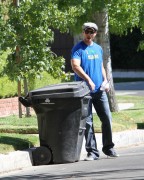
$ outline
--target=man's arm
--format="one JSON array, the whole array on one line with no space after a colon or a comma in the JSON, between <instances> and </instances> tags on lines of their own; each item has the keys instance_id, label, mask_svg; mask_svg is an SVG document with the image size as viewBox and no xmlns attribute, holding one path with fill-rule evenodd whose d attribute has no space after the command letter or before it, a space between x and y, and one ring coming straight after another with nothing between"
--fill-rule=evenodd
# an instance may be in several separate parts
<instances>
[{"instance_id":1,"label":"man's arm","mask_svg":"<svg viewBox=\"0 0 144 180\"><path fill-rule=\"evenodd\" d=\"M80 65L80 60L76 59L71 59L71 65L74 72L80 77L86 81L89 85L92 91L93 90L95 89L95 85L91 79L84 71Z\"/></svg>"}]
</instances>

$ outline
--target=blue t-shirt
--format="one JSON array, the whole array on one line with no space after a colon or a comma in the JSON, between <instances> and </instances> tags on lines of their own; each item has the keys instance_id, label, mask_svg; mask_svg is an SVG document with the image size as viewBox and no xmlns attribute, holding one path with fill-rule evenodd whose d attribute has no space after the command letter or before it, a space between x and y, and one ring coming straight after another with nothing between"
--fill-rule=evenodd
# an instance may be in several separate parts
<instances>
[{"instance_id":1,"label":"blue t-shirt","mask_svg":"<svg viewBox=\"0 0 144 180\"><path fill-rule=\"evenodd\" d=\"M82 41L81 41L76 45L74 46L72 50L71 59L77 59L81 61L81 66L87 75L91 78L95 85L95 90L91 92L93 93L96 92L100 90L100 87L103 81L102 68L103 55L103 51L101 47L97 44L93 42L93 44L91 45L87 45ZM83 81L82 77L81 79L75 72L75 80L78 81Z\"/></svg>"}]
</instances>

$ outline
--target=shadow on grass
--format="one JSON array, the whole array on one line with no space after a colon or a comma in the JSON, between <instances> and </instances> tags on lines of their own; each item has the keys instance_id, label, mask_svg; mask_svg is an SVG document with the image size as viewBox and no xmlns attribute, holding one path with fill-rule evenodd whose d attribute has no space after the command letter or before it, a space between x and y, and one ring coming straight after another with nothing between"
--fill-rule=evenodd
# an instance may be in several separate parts
<instances>
[{"instance_id":1,"label":"shadow on grass","mask_svg":"<svg viewBox=\"0 0 144 180\"><path fill-rule=\"evenodd\" d=\"M137 129L144 129L144 123L137 123Z\"/></svg>"},{"instance_id":2,"label":"shadow on grass","mask_svg":"<svg viewBox=\"0 0 144 180\"><path fill-rule=\"evenodd\" d=\"M144 108L131 108L129 109L125 109L122 111L134 111L139 110L143 110Z\"/></svg>"},{"instance_id":3,"label":"shadow on grass","mask_svg":"<svg viewBox=\"0 0 144 180\"><path fill-rule=\"evenodd\" d=\"M6 136L0 136L0 144L3 145L1 144L5 145L9 145L14 146L12 147L16 150L21 150L26 149L30 147L32 147L35 145L33 143L27 140L19 138Z\"/></svg>"}]
</instances>

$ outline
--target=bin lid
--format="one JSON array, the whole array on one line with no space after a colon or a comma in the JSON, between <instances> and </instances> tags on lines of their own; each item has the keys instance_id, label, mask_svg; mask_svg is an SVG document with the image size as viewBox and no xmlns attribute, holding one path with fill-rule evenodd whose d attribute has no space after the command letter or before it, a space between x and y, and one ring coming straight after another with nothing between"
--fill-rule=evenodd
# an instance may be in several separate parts
<instances>
[{"instance_id":1,"label":"bin lid","mask_svg":"<svg viewBox=\"0 0 144 180\"><path fill-rule=\"evenodd\" d=\"M41 99L42 97L51 98L49 97L54 98L61 98L78 97L82 97L88 94L89 94L90 90L86 83L87 82L81 81L74 81L76 82L71 82L56 84L47 86L34 90L33 90L29 92L29 97L35 98L39 98Z\"/></svg>"}]
</instances>

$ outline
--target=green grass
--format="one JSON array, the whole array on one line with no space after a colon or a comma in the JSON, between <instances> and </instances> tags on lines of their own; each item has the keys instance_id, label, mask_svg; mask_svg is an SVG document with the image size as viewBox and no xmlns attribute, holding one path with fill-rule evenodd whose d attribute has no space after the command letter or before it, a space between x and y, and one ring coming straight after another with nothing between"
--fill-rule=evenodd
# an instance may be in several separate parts
<instances>
[{"instance_id":1,"label":"green grass","mask_svg":"<svg viewBox=\"0 0 144 180\"><path fill-rule=\"evenodd\" d=\"M13 151L20 150L29 149L27 148L39 146L39 141L38 136L34 135L25 134L21 134L13 133L14 134L6 133L0 133L0 153L6 154Z\"/></svg>"},{"instance_id":2,"label":"green grass","mask_svg":"<svg viewBox=\"0 0 144 180\"><path fill-rule=\"evenodd\" d=\"M3 133L11 133L28 134L36 134L38 133L37 126L37 121L36 116L20 118L17 117L19 116L7 116L9 117L0 118L0 132Z\"/></svg>"},{"instance_id":3,"label":"green grass","mask_svg":"<svg viewBox=\"0 0 144 180\"><path fill-rule=\"evenodd\" d=\"M38 130L37 120L36 116L28 117L18 118L18 116L10 116L6 117L0 118L0 153L6 153L17 150L21 150L26 149L31 147L35 147L39 145Z\"/></svg>"},{"instance_id":4,"label":"green grass","mask_svg":"<svg viewBox=\"0 0 144 180\"><path fill-rule=\"evenodd\" d=\"M142 96L117 96L117 99L118 103L134 103L134 107L133 107L129 109L117 112L112 112L113 123L112 124L114 133L115 132L120 131L133 129L142 128L144 123L144 97ZM99 119L96 114L95 116L94 114L94 126L95 132L101 132L101 124Z\"/></svg>"}]
</instances>

